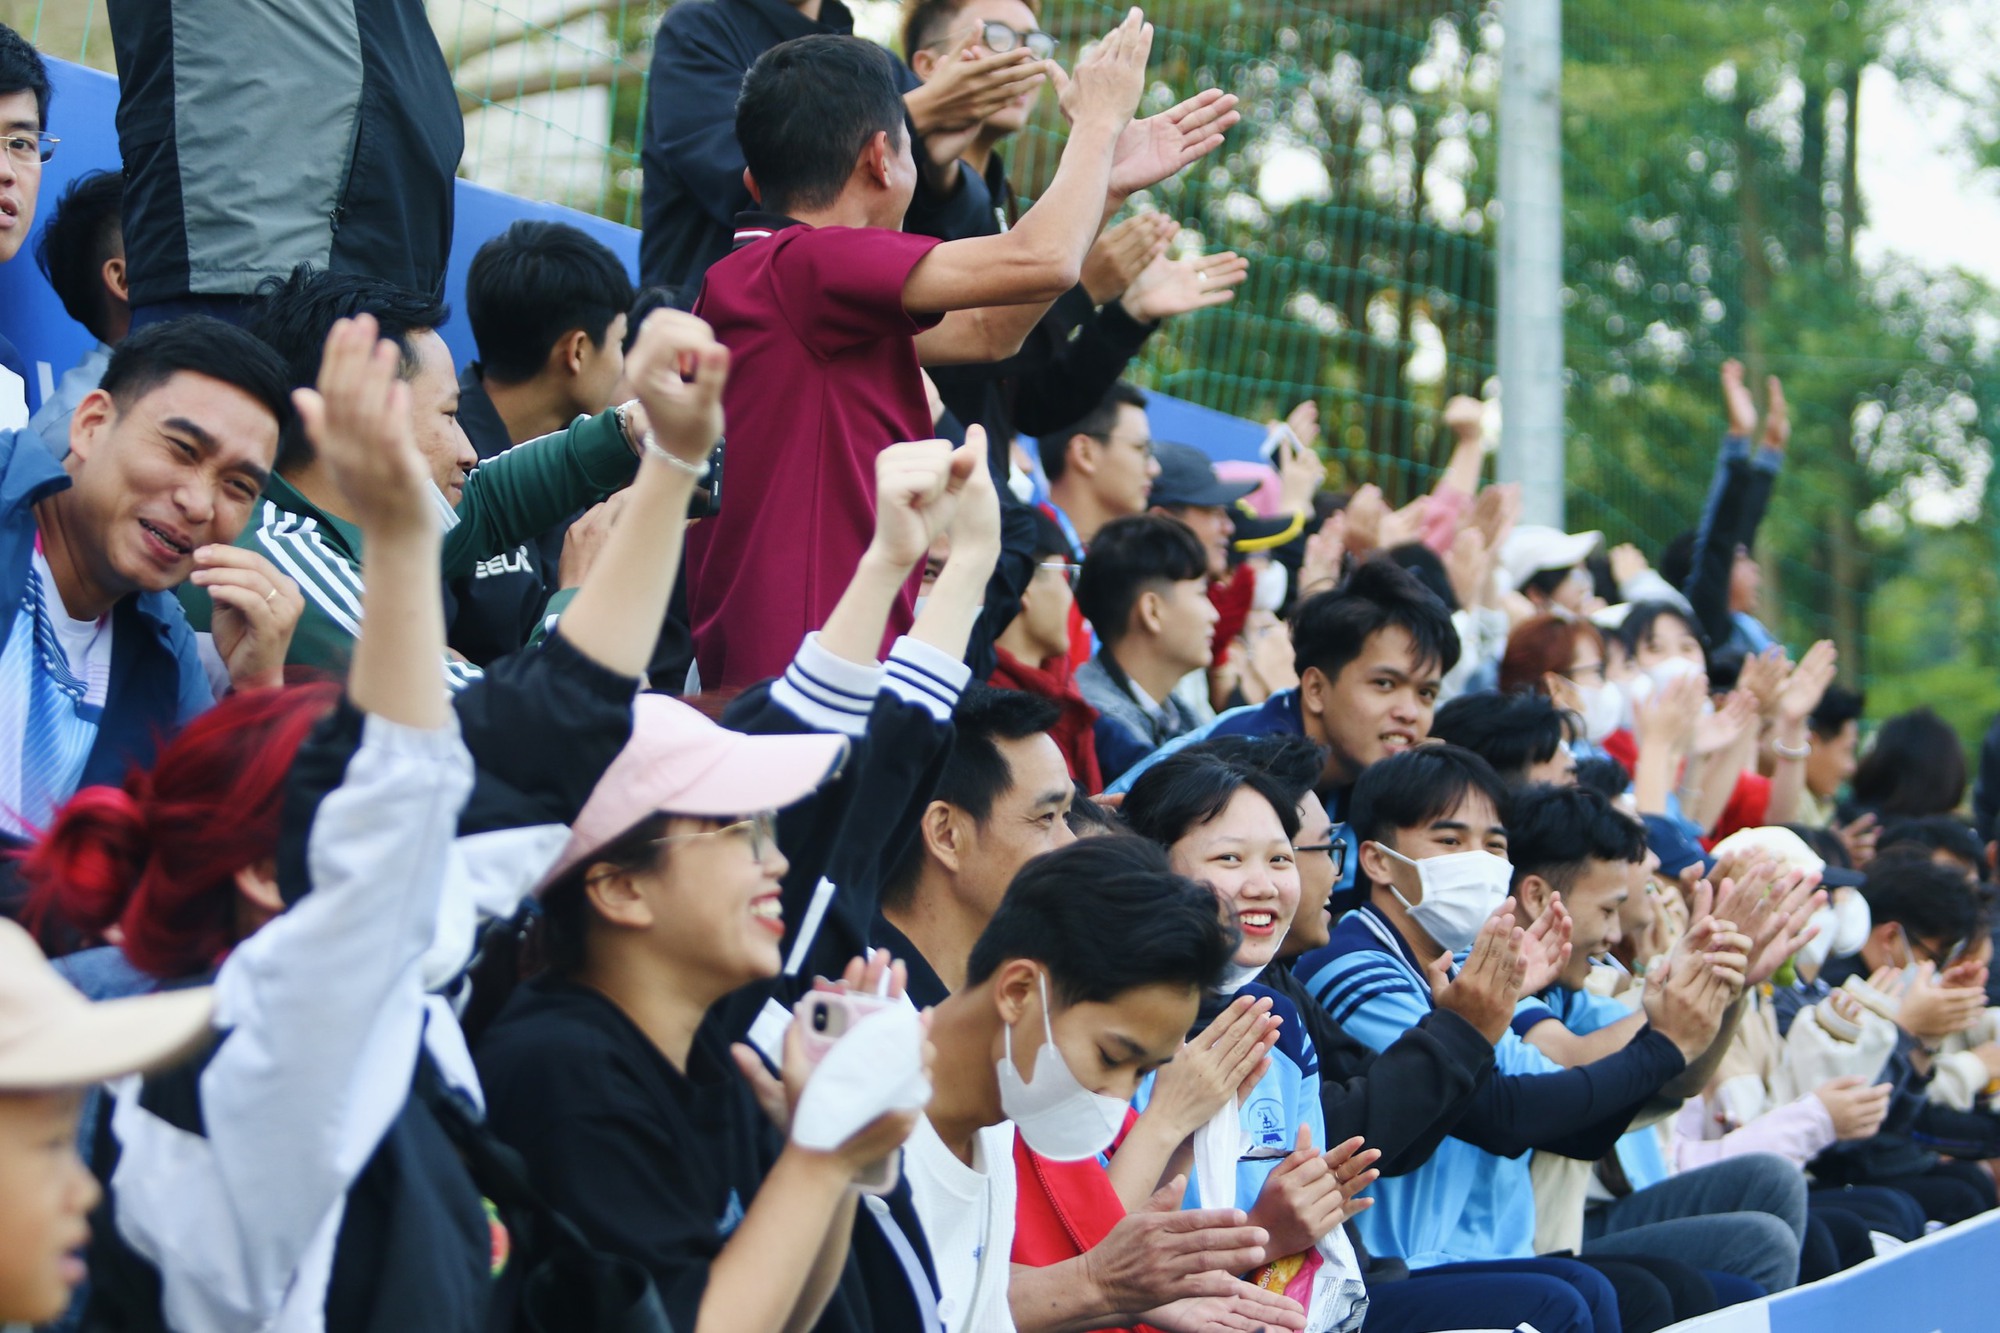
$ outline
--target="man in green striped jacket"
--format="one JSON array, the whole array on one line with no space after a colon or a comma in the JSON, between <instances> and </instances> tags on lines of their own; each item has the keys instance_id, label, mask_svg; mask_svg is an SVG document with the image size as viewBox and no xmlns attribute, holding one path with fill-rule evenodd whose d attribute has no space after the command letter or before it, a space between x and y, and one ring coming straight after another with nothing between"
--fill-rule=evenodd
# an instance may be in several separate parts
<instances>
[{"instance_id":1,"label":"man in green striped jacket","mask_svg":"<svg viewBox=\"0 0 2000 1333\"><path fill-rule=\"evenodd\" d=\"M449 312L433 299L369 278L300 268L268 295L250 327L284 358L295 387L312 384L326 335L337 319L367 313L377 320L382 336L400 346L401 371L420 446L432 469L437 504L446 527L441 574L447 580L469 575L480 562L508 552L627 485L635 474L644 417L635 403L577 420L564 430L527 442L481 463L456 419L459 389L449 350L436 331ZM359 628L362 590L362 534L295 421L280 440L276 471L236 544L263 554L298 583L306 602L286 662L344 676ZM207 631L211 606L204 590L184 584L178 592L194 629ZM447 661L447 678L455 690L481 674L473 664L454 658ZM560 592L548 605L551 617L559 612L568 595Z\"/></svg>"}]
</instances>

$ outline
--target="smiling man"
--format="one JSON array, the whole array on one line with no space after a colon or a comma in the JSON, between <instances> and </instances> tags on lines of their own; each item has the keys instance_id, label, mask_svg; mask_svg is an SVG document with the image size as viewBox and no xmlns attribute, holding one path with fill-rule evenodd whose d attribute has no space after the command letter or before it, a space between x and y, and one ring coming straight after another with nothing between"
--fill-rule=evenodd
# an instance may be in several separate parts
<instances>
[{"instance_id":1,"label":"smiling man","mask_svg":"<svg viewBox=\"0 0 2000 1333\"><path fill-rule=\"evenodd\" d=\"M196 318L160 325L123 343L71 421L68 456L59 464L26 428L0 432L0 576L16 609L0 621L0 841L23 839L83 784L122 782L129 768L149 766L158 743L212 703L218 688L277 685L300 596L262 556L232 547L270 474L286 404L282 368L271 351L245 333L215 321ZM213 644L228 680L212 682L172 589L190 579L214 597Z\"/></svg>"},{"instance_id":2,"label":"smiling man","mask_svg":"<svg viewBox=\"0 0 2000 1333\"><path fill-rule=\"evenodd\" d=\"M636 472L638 443L645 430L636 402L577 420L566 429L526 443L483 464L457 419L461 390L448 348L437 331L450 312L434 299L376 279L299 267L282 283L270 284L249 328L281 357L290 386L313 384L327 334L337 320L365 313L375 317L383 337L398 344L417 445L432 473L434 500L446 524L441 571L447 580L469 576L480 562L509 552L628 484ZM344 674L358 633L361 595L361 535L336 487L300 428L289 426L278 448L276 475L237 544L265 554L305 590L305 609L287 661ZM207 626L210 610L200 588L182 590L188 617L198 628ZM447 662L447 677L456 690L482 673L456 656Z\"/></svg>"}]
</instances>

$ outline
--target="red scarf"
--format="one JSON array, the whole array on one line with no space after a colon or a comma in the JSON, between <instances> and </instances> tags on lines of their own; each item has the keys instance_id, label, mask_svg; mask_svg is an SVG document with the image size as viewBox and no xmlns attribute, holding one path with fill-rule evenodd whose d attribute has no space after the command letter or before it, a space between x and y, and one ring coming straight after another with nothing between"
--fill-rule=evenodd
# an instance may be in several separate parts
<instances>
[{"instance_id":1,"label":"red scarf","mask_svg":"<svg viewBox=\"0 0 2000 1333\"><path fill-rule=\"evenodd\" d=\"M1060 704L1062 712L1050 734L1067 762L1071 776L1093 794L1102 790L1104 785L1094 740L1094 724L1098 715L1076 689L1069 660L1061 655L1048 659L1039 668L1022 662L1003 648L995 647L998 665L989 682L994 687L1012 689L1048 698Z\"/></svg>"}]
</instances>

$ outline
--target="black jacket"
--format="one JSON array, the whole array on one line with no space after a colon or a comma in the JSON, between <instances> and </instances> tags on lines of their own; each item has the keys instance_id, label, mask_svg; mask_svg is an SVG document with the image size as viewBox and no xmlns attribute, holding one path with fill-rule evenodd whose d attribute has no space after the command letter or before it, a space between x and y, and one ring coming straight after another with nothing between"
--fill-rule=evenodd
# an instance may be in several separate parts
<instances>
[{"instance_id":1,"label":"black jacket","mask_svg":"<svg viewBox=\"0 0 2000 1333\"><path fill-rule=\"evenodd\" d=\"M192 296L250 295L264 277L286 274L299 262L382 279L426 294L443 292L453 224L454 178L465 138L454 82L420 0L289 0L283 5L248 6L221 0L110 0L108 11L120 81L117 123L125 179L124 240L134 306ZM201 62L176 61L177 50L203 51ZM187 197L183 183L195 184L202 197Z\"/></svg>"},{"instance_id":2,"label":"black jacket","mask_svg":"<svg viewBox=\"0 0 2000 1333\"><path fill-rule=\"evenodd\" d=\"M1452 1011L1436 1010L1379 1054L1346 1032L1285 962L1273 962L1256 980L1294 1001L1319 1059L1321 1096L1328 1147L1358 1135L1383 1154L1377 1165L1383 1176L1401 1175L1421 1167L1453 1128L1493 1069L1495 1049L1476 1029Z\"/></svg>"}]
</instances>

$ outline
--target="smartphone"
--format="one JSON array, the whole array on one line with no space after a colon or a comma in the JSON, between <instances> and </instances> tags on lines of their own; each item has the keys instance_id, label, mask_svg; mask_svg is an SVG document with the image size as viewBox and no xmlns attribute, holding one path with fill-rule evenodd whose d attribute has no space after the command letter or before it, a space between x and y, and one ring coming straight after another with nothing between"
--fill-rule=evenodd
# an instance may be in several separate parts
<instances>
[{"instance_id":1,"label":"smartphone","mask_svg":"<svg viewBox=\"0 0 2000 1333\"><path fill-rule=\"evenodd\" d=\"M1271 427L1260 447L1260 453L1265 462L1276 467L1280 449L1297 450L1303 447L1296 435L1286 423L1280 421Z\"/></svg>"},{"instance_id":2,"label":"smartphone","mask_svg":"<svg viewBox=\"0 0 2000 1333\"><path fill-rule=\"evenodd\" d=\"M903 1000L842 989L814 990L799 1003L796 1020L803 1024L801 1046L810 1064L816 1066L845 1033L865 1017L903 1002ZM889 1155L860 1173L855 1183L862 1193L882 1195L894 1189L899 1179L900 1155L899 1151Z\"/></svg>"}]
</instances>

